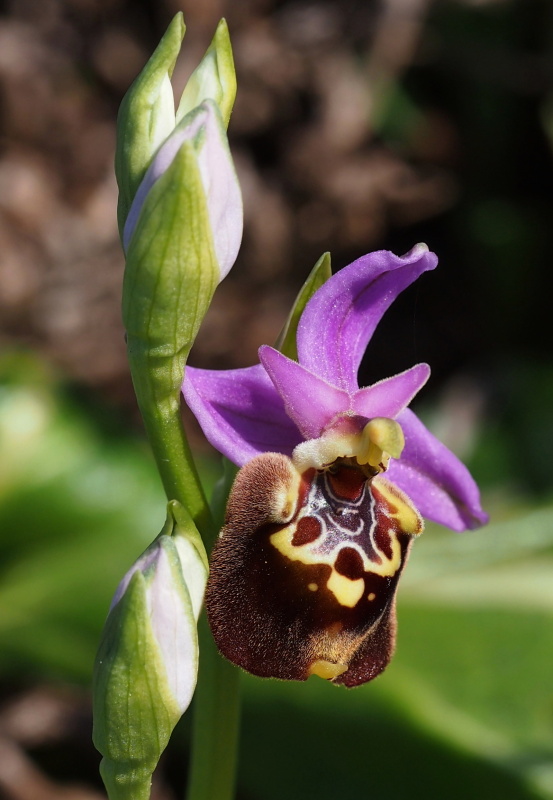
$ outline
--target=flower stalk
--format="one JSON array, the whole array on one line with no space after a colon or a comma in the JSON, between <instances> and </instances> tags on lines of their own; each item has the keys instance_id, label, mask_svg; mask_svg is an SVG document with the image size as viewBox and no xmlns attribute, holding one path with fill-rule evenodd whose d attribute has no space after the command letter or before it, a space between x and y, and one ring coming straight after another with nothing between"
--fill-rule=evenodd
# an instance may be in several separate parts
<instances>
[{"instance_id":1,"label":"flower stalk","mask_svg":"<svg viewBox=\"0 0 553 800\"><path fill-rule=\"evenodd\" d=\"M200 667L199 678L194 700L194 711L192 749L186 800L232 800L236 779L241 709L240 696L240 671L219 654L204 611L200 618L198 629L200 653ZM223 475L214 490L211 506L216 532L223 526L228 496L237 471L230 461L223 459ZM215 541L215 537L207 545L210 551Z\"/></svg>"},{"instance_id":2,"label":"flower stalk","mask_svg":"<svg viewBox=\"0 0 553 800\"><path fill-rule=\"evenodd\" d=\"M136 395L168 499L176 499L187 507L203 532L211 527L207 502L183 431L180 413L180 386L187 357L216 287L235 261L242 235L242 210L240 192L227 142L226 130L237 89L231 48L226 21L222 20L204 57L188 81L176 112L170 80L186 29L181 13L176 15L161 42L123 100L118 119L116 172L119 188L118 220L127 257L123 291L123 320L127 334L128 356Z\"/></svg>"},{"instance_id":3,"label":"flower stalk","mask_svg":"<svg viewBox=\"0 0 553 800\"><path fill-rule=\"evenodd\" d=\"M200 618L198 630L200 653L200 674L194 700L194 715L191 759L186 800L232 800L235 788L240 726L240 671L219 654L204 611Z\"/></svg>"},{"instance_id":4,"label":"flower stalk","mask_svg":"<svg viewBox=\"0 0 553 800\"><path fill-rule=\"evenodd\" d=\"M206 204L193 148L187 142L176 155L172 164L152 188L141 212L129 245L123 292L123 318L127 334L128 357L135 393L168 499L176 499L187 507L203 533L210 525L208 506L183 429L180 411L179 382L193 341L217 283L218 271L211 234L207 226ZM188 224L182 223L188 209ZM194 221L199 231L191 231Z\"/></svg>"}]
</instances>

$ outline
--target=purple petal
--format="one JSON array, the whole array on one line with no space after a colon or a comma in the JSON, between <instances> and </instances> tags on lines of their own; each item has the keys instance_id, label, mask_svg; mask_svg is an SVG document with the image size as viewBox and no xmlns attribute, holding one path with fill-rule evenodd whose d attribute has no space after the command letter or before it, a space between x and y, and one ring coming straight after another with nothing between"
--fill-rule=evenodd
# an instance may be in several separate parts
<instances>
[{"instance_id":1,"label":"purple petal","mask_svg":"<svg viewBox=\"0 0 553 800\"><path fill-rule=\"evenodd\" d=\"M243 229L243 207L240 187L229 148L225 127L213 101L206 100L203 105L211 112L207 116L205 126L205 140L199 152L198 163L203 182L214 245L222 279L226 276L234 264L241 244Z\"/></svg>"},{"instance_id":2,"label":"purple petal","mask_svg":"<svg viewBox=\"0 0 553 800\"><path fill-rule=\"evenodd\" d=\"M386 476L407 494L424 517L459 531L477 527L487 522L488 517L481 507L478 487L467 469L452 452L429 431L411 410L406 409L397 417L405 436L406 445L400 459L392 462Z\"/></svg>"},{"instance_id":3,"label":"purple petal","mask_svg":"<svg viewBox=\"0 0 553 800\"><path fill-rule=\"evenodd\" d=\"M424 244L418 244L405 256L399 257L388 251L378 251L364 256L343 269L327 281L310 300L303 313L298 327L297 340L299 363L329 383L352 393L358 388L357 375L359 364L376 326L384 313L398 294L425 271L436 268L437 258Z\"/></svg>"},{"instance_id":4,"label":"purple petal","mask_svg":"<svg viewBox=\"0 0 553 800\"><path fill-rule=\"evenodd\" d=\"M403 372L382 380L371 386L358 390L353 397L353 410L358 414L367 418L382 417L394 418L405 409L427 381L430 374L430 368L427 364L421 363Z\"/></svg>"},{"instance_id":5,"label":"purple petal","mask_svg":"<svg viewBox=\"0 0 553 800\"><path fill-rule=\"evenodd\" d=\"M208 441L219 451L237 465L241 466L260 453L270 451L291 455L293 449L302 439L301 434L285 412L283 402L262 366L257 365L248 368L224 371L203 370L187 367L183 387L185 400L196 417Z\"/></svg>"},{"instance_id":6,"label":"purple petal","mask_svg":"<svg viewBox=\"0 0 553 800\"><path fill-rule=\"evenodd\" d=\"M305 439L317 438L328 423L339 413L348 411L350 407L350 398L348 393L331 385L303 367L269 346L262 346L259 350L259 357L277 391L283 400L286 413L295 423Z\"/></svg>"}]
</instances>

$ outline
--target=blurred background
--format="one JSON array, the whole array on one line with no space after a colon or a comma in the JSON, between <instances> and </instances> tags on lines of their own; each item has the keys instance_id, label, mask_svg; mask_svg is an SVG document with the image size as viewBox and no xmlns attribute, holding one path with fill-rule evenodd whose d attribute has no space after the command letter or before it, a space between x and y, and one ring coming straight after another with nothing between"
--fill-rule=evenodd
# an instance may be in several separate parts
<instances>
[{"instance_id":1,"label":"blurred background","mask_svg":"<svg viewBox=\"0 0 553 800\"><path fill-rule=\"evenodd\" d=\"M244 678L245 705L238 799L401 800L413 793L428 798L553 798L553 374L550 296L553 243L553 3L545 0L2 0L0 10L0 798L7 800L93 800L104 796L90 739L90 677L97 642L115 584L164 523L163 497L142 432L126 364L120 305L123 260L117 234L113 161L116 113L122 97L178 9L184 12L188 32L174 77L177 96L208 44L221 15L228 18L240 87L229 133L244 196L246 235L236 267L219 288L190 360L197 366L225 368L252 364L259 344L274 342L297 290L322 252L330 249L335 270L373 248L405 252L422 240L440 256L440 267L406 291L385 316L362 364L362 385L425 360L434 372L416 407L429 426L468 463L481 486L493 522L483 531L458 536L430 525L417 545L399 591L399 648L393 664L378 681L348 693L313 678L303 686ZM185 791L182 750L188 746L190 714L185 716L157 772L154 800L174 800ZM216 478L219 463L187 416L207 484Z\"/></svg>"}]
</instances>

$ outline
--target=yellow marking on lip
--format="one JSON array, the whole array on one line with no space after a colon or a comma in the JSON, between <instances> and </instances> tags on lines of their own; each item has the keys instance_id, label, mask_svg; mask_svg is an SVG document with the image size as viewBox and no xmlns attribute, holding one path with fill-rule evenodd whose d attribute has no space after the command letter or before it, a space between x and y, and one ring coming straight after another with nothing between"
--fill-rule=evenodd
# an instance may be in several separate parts
<instances>
[{"instance_id":1,"label":"yellow marking on lip","mask_svg":"<svg viewBox=\"0 0 553 800\"><path fill-rule=\"evenodd\" d=\"M317 542L295 547L291 544L296 528L297 523L292 523L271 535L269 541L281 554L293 561L298 561L307 565L315 565L326 564L333 569L339 550L334 550L328 553L321 553L314 551ZM384 553L376 549L381 559L380 564L371 561L361 548L354 547L353 541L347 545L355 548L360 555L363 561L364 570L383 577L391 577L395 575L401 564L401 546L392 529L391 534L391 545L392 553L391 558L387 558ZM394 497L390 493L390 500Z\"/></svg>"},{"instance_id":2,"label":"yellow marking on lip","mask_svg":"<svg viewBox=\"0 0 553 800\"><path fill-rule=\"evenodd\" d=\"M381 477L374 480L374 486L383 496L397 511L393 513L389 513L389 517L399 521L399 525L402 532L412 535L420 535L423 531L424 527L424 523L421 516L405 493L385 479Z\"/></svg>"},{"instance_id":3,"label":"yellow marking on lip","mask_svg":"<svg viewBox=\"0 0 553 800\"><path fill-rule=\"evenodd\" d=\"M364 578L352 580L340 574L334 569L327 583L327 587L334 595L340 605L353 608L363 595L364 587Z\"/></svg>"},{"instance_id":4,"label":"yellow marking on lip","mask_svg":"<svg viewBox=\"0 0 553 800\"><path fill-rule=\"evenodd\" d=\"M312 663L308 671L310 675L317 675L317 676L327 680L337 677L345 672L348 668L348 666L343 664L335 663L321 659L319 659Z\"/></svg>"}]
</instances>

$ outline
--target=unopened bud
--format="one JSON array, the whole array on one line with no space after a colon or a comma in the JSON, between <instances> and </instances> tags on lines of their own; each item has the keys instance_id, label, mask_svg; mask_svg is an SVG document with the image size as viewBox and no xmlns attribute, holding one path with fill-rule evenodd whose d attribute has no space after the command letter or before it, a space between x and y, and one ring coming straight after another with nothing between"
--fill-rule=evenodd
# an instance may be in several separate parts
<instances>
[{"instance_id":1,"label":"unopened bud","mask_svg":"<svg viewBox=\"0 0 553 800\"><path fill-rule=\"evenodd\" d=\"M123 578L116 592L103 634L95 666L94 695L94 743L103 756L101 772L110 800L145 800L149 797L152 774L176 724L190 703L196 684L198 662L197 619L201 608L207 575L207 558L198 533L183 507L173 501L169 504L167 522L162 532Z\"/></svg>"}]
</instances>

